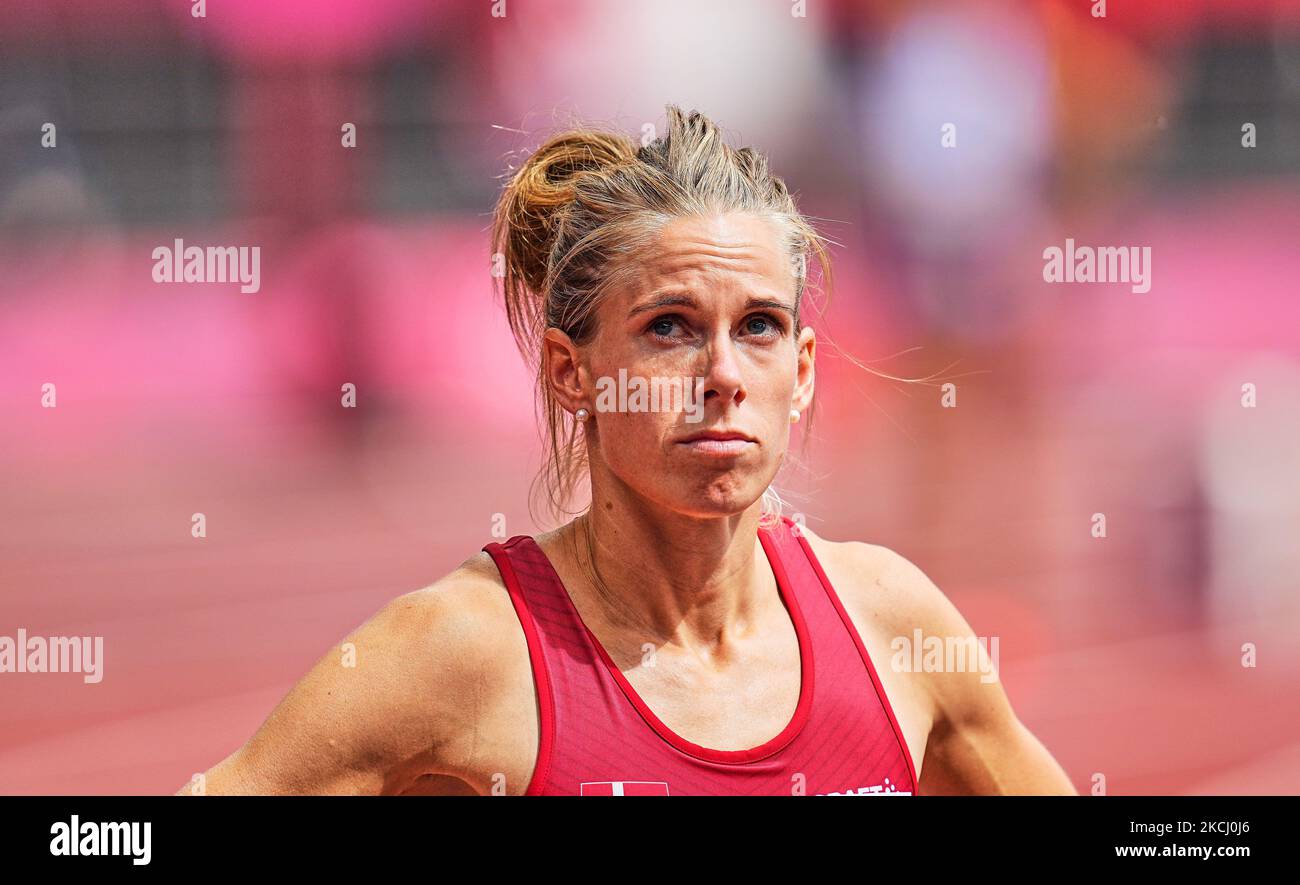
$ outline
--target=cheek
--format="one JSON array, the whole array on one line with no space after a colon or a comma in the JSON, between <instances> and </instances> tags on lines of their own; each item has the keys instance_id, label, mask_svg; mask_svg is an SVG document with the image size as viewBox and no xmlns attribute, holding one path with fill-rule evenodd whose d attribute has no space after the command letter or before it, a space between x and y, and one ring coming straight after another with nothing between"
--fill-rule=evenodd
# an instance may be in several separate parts
<instances>
[{"instance_id":1,"label":"cheek","mask_svg":"<svg viewBox=\"0 0 1300 885\"><path fill-rule=\"evenodd\" d=\"M774 371L768 383L760 389L751 390L755 410L761 412L765 421L769 421L775 426L780 427L787 421L795 389L795 377L793 372L784 372L778 373Z\"/></svg>"},{"instance_id":2,"label":"cheek","mask_svg":"<svg viewBox=\"0 0 1300 885\"><path fill-rule=\"evenodd\" d=\"M607 463L623 465L634 471L638 465L647 465L658 460L666 439L670 436L674 421L672 414L648 412L607 412L599 414L600 444L602 453Z\"/></svg>"}]
</instances>

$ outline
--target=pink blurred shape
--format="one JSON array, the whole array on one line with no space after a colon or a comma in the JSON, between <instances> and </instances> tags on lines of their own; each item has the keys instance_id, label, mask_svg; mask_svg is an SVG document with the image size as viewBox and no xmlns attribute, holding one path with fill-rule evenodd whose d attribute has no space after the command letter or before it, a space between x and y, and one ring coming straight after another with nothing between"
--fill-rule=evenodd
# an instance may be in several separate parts
<instances>
[{"instance_id":1,"label":"pink blurred shape","mask_svg":"<svg viewBox=\"0 0 1300 885\"><path fill-rule=\"evenodd\" d=\"M205 18L194 18L190 2L168 4L168 11L182 20L184 33L199 39L212 39L218 49L245 61L289 60L302 61L355 61L410 40L422 27L435 23L452 4L438 0L278 0L222 0L208 5Z\"/></svg>"}]
</instances>

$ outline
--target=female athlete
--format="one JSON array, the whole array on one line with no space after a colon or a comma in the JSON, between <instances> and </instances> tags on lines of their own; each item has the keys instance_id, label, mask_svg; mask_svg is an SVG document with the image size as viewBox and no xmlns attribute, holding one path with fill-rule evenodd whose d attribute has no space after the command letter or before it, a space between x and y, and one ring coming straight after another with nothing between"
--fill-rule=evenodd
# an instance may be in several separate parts
<instances>
[{"instance_id":1,"label":"female athlete","mask_svg":"<svg viewBox=\"0 0 1300 885\"><path fill-rule=\"evenodd\" d=\"M492 239L497 278L517 345L535 368L549 442L544 487L558 511L581 482L591 489L588 509L551 532L494 542L428 587L396 597L316 663L245 745L179 791L209 794L766 795L1075 794L1065 771L1015 716L986 652L963 617L920 569L892 550L865 541L829 541L783 513L771 485L786 456L793 424L808 415L814 397L816 336L801 316L810 260L829 273L827 249L761 153L727 145L710 119L669 106L667 133L643 146L625 136L579 128L548 140L509 178L496 209ZM909 649L923 642L927 666Z\"/></svg>"}]
</instances>

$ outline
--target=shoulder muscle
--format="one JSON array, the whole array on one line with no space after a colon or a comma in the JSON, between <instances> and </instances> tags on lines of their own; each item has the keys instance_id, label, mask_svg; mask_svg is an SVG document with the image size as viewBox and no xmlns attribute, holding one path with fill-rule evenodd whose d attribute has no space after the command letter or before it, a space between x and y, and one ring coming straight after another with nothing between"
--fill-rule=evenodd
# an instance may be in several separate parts
<instances>
[{"instance_id":1,"label":"shoulder muscle","mask_svg":"<svg viewBox=\"0 0 1300 885\"><path fill-rule=\"evenodd\" d=\"M500 682L498 649L512 638L510 625L519 626L491 559L484 552L430 586L395 597L323 655L279 703L248 742L205 774L205 793L301 794L386 792L429 772L454 773L466 762L478 722L477 713Z\"/></svg>"},{"instance_id":2,"label":"shoulder muscle","mask_svg":"<svg viewBox=\"0 0 1300 885\"><path fill-rule=\"evenodd\" d=\"M804 532L818 557L831 565L840 574L854 577L840 593L853 595L855 603L867 607L889 640L892 650L908 649L915 642L918 629L923 642L929 637L962 649L964 666L961 672L924 672L919 674L936 724L946 717L973 715L992 712L978 699L988 694L977 689L990 683L980 681L981 673L988 673L991 663L967 621L948 597L922 569L903 555L885 546L856 541L836 542L824 540L805 528Z\"/></svg>"}]
</instances>

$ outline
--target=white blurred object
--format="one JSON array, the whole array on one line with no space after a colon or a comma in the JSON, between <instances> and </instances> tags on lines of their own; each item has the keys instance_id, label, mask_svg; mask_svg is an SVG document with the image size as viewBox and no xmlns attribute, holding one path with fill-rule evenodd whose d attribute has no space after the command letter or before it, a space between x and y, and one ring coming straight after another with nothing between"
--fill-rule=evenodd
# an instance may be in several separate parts
<instances>
[{"instance_id":1,"label":"white blurred object","mask_svg":"<svg viewBox=\"0 0 1300 885\"><path fill-rule=\"evenodd\" d=\"M809 99L828 94L829 81L818 45L819 29L811 18L794 18L785 3L765 4L744 0L656 0L652 2L612 2L608 0L558 0L544 3L511 5L500 25L495 46L497 86L516 125L528 132L569 122L563 112L575 111L583 122L640 132L645 123L661 127L666 103L701 112L745 143L776 155L813 137L800 126L814 110Z\"/></svg>"},{"instance_id":2,"label":"white blurred object","mask_svg":"<svg viewBox=\"0 0 1300 885\"><path fill-rule=\"evenodd\" d=\"M978 241L996 233L997 225L1024 215L1038 202L1041 173L1048 158L1053 117L1044 37L1029 16L955 6L920 10L901 24L886 43L879 58L864 71L862 119L867 154L863 159L878 195L908 226L913 240ZM945 147L941 140L947 123L955 127L955 146Z\"/></svg>"},{"instance_id":3,"label":"white blurred object","mask_svg":"<svg viewBox=\"0 0 1300 885\"><path fill-rule=\"evenodd\" d=\"M1265 354L1243 363L1219 379L1204 415L1201 442L1204 479L1212 520L1209 612L1216 621L1229 622L1267 616L1280 627L1300 621L1300 364L1282 354ZM1255 385L1256 406L1243 407L1241 386L1248 382Z\"/></svg>"}]
</instances>

